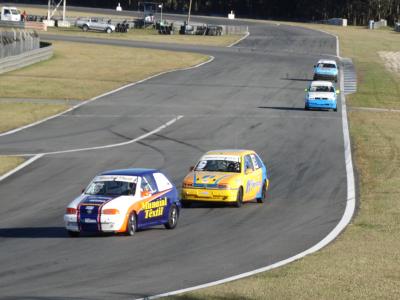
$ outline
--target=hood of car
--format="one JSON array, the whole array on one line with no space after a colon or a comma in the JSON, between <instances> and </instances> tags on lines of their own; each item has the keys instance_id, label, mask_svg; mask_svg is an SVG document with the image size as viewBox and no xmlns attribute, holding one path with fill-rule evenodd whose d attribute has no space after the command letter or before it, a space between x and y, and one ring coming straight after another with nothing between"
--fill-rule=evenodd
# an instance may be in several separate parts
<instances>
[{"instance_id":1,"label":"hood of car","mask_svg":"<svg viewBox=\"0 0 400 300\"><path fill-rule=\"evenodd\" d=\"M211 188L215 187L216 188L220 185L227 185L234 186L238 185L240 180L241 174L239 173L232 173L214 172L198 171L194 171L189 173L184 180L184 183L189 184L194 186L192 187L202 187L207 188L205 187Z\"/></svg>"},{"instance_id":2,"label":"hood of car","mask_svg":"<svg viewBox=\"0 0 400 300\"><path fill-rule=\"evenodd\" d=\"M336 96L335 93L329 92L309 92L308 95L307 99L310 100L335 100Z\"/></svg>"}]
</instances>

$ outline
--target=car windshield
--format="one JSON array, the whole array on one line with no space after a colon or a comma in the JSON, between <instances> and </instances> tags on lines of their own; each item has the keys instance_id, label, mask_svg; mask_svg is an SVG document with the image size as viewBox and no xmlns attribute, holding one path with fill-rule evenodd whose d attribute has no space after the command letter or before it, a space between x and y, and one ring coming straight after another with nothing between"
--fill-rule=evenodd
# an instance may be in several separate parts
<instances>
[{"instance_id":1,"label":"car windshield","mask_svg":"<svg viewBox=\"0 0 400 300\"><path fill-rule=\"evenodd\" d=\"M333 87L325 86L313 86L311 87L310 88L310 92L334 92L334 91Z\"/></svg>"},{"instance_id":2,"label":"car windshield","mask_svg":"<svg viewBox=\"0 0 400 300\"><path fill-rule=\"evenodd\" d=\"M239 161L211 159L207 159L209 160L200 160L195 169L195 171L200 171L219 172L227 172L240 173L241 171L240 163Z\"/></svg>"},{"instance_id":3,"label":"car windshield","mask_svg":"<svg viewBox=\"0 0 400 300\"><path fill-rule=\"evenodd\" d=\"M136 183L132 182L120 181L93 181L86 189L84 193L88 195L98 195L111 196L134 195L136 188Z\"/></svg>"},{"instance_id":4,"label":"car windshield","mask_svg":"<svg viewBox=\"0 0 400 300\"><path fill-rule=\"evenodd\" d=\"M335 68L337 67L333 64L327 63L322 63L318 64L318 67L321 68Z\"/></svg>"}]
</instances>

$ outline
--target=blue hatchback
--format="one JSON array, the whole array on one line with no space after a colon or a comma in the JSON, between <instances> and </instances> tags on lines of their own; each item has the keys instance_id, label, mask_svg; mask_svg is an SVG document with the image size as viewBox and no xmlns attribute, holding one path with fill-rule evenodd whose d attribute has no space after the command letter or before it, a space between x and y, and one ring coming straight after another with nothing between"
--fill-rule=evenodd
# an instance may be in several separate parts
<instances>
[{"instance_id":1,"label":"blue hatchback","mask_svg":"<svg viewBox=\"0 0 400 300\"><path fill-rule=\"evenodd\" d=\"M330 110L337 111L337 96L340 92L338 89L337 91L335 87L330 81L313 81L310 85L306 90L305 103L305 110L314 109L326 109Z\"/></svg>"},{"instance_id":2,"label":"blue hatchback","mask_svg":"<svg viewBox=\"0 0 400 300\"><path fill-rule=\"evenodd\" d=\"M333 81L337 82L338 78L338 67L336 61L332 60L319 60L317 64L314 67L314 73L313 80L326 80Z\"/></svg>"}]
</instances>

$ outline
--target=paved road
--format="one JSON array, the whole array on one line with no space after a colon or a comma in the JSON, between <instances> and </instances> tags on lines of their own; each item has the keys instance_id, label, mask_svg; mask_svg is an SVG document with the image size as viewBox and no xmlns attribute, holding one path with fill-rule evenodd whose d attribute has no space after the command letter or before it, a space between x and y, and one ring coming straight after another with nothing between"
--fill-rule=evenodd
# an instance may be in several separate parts
<instances>
[{"instance_id":1,"label":"paved road","mask_svg":"<svg viewBox=\"0 0 400 300\"><path fill-rule=\"evenodd\" d=\"M31 298L38 299L129 299L184 288L238 274L282 260L306 249L318 242L333 229L343 214L346 196L346 180L340 112L303 111L303 91L311 75L311 67L321 54L334 55L336 39L317 32L286 26L252 25L250 37L231 49L201 47L201 52L213 55L216 60L199 68L167 74L95 101L63 116L11 135L0 137L0 154L47 152L97 146L128 141L142 135L179 116L184 116L169 127L138 142L121 147L100 150L47 155L0 183L0 297L7 299ZM250 203L239 209L224 207L198 207L183 210L178 227L173 232L158 228L140 232L132 238L121 236L68 238L64 232L62 219L65 207L80 191L96 173L106 169L129 167L149 167L164 170L178 186L187 171L205 151L217 148L248 148L257 150L271 170L271 187L268 204ZM161 48L194 51L193 47L169 46ZM139 44L123 41L124 46L134 46Z\"/></svg>"}]
</instances>

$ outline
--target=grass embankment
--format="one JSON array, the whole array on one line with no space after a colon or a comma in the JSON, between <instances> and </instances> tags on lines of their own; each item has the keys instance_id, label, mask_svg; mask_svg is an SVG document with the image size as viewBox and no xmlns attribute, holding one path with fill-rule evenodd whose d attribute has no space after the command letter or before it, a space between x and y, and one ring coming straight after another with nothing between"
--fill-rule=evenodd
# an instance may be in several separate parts
<instances>
[{"instance_id":1,"label":"grass embankment","mask_svg":"<svg viewBox=\"0 0 400 300\"><path fill-rule=\"evenodd\" d=\"M192 66L205 61L209 58L203 55L187 53L176 53L165 51L84 44L60 42L54 42L54 57L50 60L39 63L23 69L0 75L0 97L8 98L50 99L48 104L24 103L13 102L9 103L0 103L0 132L2 132L34 122L67 109L68 105L52 104L51 99L64 99L85 100L124 85L164 71ZM15 159L3 157L0 161L0 174L14 166Z\"/></svg>"},{"instance_id":2,"label":"grass embankment","mask_svg":"<svg viewBox=\"0 0 400 300\"><path fill-rule=\"evenodd\" d=\"M203 36L173 34L175 35L160 35L156 29L132 29L127 33L120 33L114 32L110 34L99 32L84 32L80 29L75 27L67 28L51 28L49 27L47 32L41 32L39 33L45 37L46 34L57 34L110 39L118 39L147 42L170 43L192 45L215 46L228 46L240 39L244 35ZM67 17L73 18L80 17L101 17L107 20L111 17L114 19L121 19L121 21L125 19L132 20L132 16L126 16L123 11L120 15L113 16L95 13L91 14L86 12L67 10ZM34 8L20 7L21 11L26 10L27 14L46 15L47 11L41 8Z\"/></svg>"},{"instance_id":3,"label":"grass embankment","mask_svg":"<svg viewBox=\"0 0 400 300\"><path fill-rule=\"evenodd\" d=\"M400 113L364 112L353 111L349 114L354 158L359 175L360 209L352 223L336 241L321 251L284 267L238 281L173 297L171 299L291 299L400 299L400 171ZM338 34L341 42L342 56L351 57L355 60L359 81L359 93L348 97L349 105L391 108L398 108L400 104L399 88L400 84L400 77L386 70L378 55L377 51L400 51L400 35L386 30L372 31L361 28L340 28L329 26L310 26Z\"/></svg>"}]
</instances>

